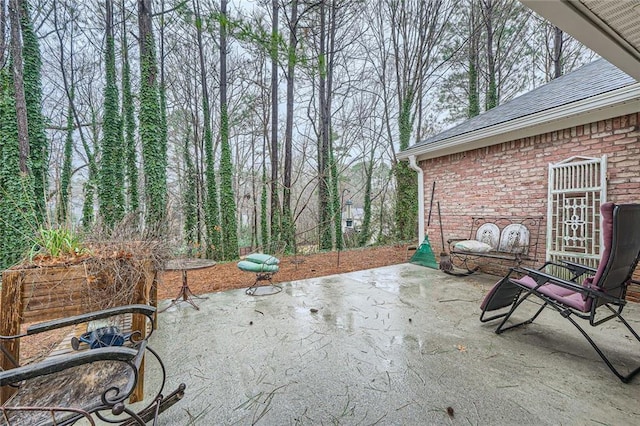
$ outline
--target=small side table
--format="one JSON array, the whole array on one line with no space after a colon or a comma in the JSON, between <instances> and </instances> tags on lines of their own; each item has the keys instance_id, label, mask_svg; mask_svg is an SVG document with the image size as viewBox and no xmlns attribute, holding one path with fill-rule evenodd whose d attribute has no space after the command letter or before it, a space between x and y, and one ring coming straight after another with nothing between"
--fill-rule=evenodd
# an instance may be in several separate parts
<instances>
[{"instance_id":1,"label":"small side table","mask_svg":"<svg viewBox=\"0 0 640 426\"><path fill-rule=\"evenodd\" d=\"M182 302L186 302L192 305L197 311L199 308L193 299L208 299L207 297L197 296L193 294L188 285L188 277L187 272L191 270L208 268L214 266L217 262L207 259L174 259L169 261L165 265L164 270L169 271L176 270L181 271L182 279L182 286L177 296L172 300L170 304L159 312L163 312L169 308Z\"/></svg>"}]
</instances>

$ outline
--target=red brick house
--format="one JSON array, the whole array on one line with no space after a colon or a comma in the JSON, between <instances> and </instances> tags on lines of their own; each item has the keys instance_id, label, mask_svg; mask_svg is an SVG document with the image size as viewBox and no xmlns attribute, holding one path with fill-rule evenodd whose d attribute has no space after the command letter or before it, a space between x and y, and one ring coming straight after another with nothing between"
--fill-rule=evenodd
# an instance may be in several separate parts
<instances>
[{"instance_id":1,"label":"red brick house","mask_svg":"<svg viewBox=\"0 0 640 426\"><path fill-rule=\"evenodd\" d=\"M468 236L471 216L488 215L511 216L545 216L540 230L542 237L539 258L543 260L557 250L547 238L568 211L575 213L571 203L586 204L590 207L583 211L598 212L600 202L609 201L619 203L640 202L640 83L606 61L601 59L430 138L419 142L400 153L399 157L408 160L418 172L420 208L420 242L427 231L435 253L441 248L437 217L433 215L429 229L425 230L432 185L436 181L434 200L440 201L445 238ZM582 217L573 220L598 222L599 217ZM591 257L597 257L598 253L590 253Z\"/></svg>"}]
</instances>

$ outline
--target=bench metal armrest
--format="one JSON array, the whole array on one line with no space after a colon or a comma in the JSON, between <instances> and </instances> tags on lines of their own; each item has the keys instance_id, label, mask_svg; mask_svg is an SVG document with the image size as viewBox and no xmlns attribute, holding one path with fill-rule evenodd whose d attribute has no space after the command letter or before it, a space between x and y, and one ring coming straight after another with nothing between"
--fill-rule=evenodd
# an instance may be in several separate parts
<instances>
[{"instance_id":1,"label":"bench metal armrest","mask_svg":"<svg viewBox=\"0 0 640 426\"><path fill-rule=\"evenodd\" d=\"M135 304L133 305L127 305L79 315L53 320L32 325L27 328L26 334L15 336L1 336L5 338L11 338L22 337L26 335L32 335L68 326L111 317L118 315L131 313L132 314L140 314L144 315L151 321L152 325L151 329L153 332L153 316L156 310L153 306L141 304Z\"/></svg>"},{"instance_id":2,"label":"bench metal armrest","mask_svg":"<svg viewBox=\"0 0 640 426\"><path fill-rule=\"evenodd\" d=\"M63 356L48 358L40 362L0 372L0 386L10 385L26 380L41 376L56 373L74 367L99 361L117 361L126 363L137 369L135 362L136 357L147 345L143 345L137 348L121 347L105 347L78 352Z\"/></svg>"}]
</instances>

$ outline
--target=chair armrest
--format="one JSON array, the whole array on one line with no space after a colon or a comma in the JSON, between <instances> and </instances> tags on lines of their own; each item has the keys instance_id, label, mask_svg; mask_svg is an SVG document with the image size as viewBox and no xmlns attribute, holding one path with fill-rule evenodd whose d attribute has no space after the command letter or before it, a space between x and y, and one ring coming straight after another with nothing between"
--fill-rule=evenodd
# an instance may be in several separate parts
<instances>
[{"instance_id":1,"label":"chair armrest","mask_svg":"<svg viewBox=\"0 0 640 426\"><path fill-rule=\"evenodd\" d=\"M27 328L26 335L32 335L68 326L105 318L128 313L145 315L153 323L153 315L157 309L153 306L141 304L127 305L79 315L35 324ZM23 337L22 336L11 336L13 337ZM153 330L153 326L150 328Z\"/></svg>"},{"instance_id":2,"label":"chair armrest","mask_svg":"<svg viewBox=\"0 0 640 426\"><path fill-rule=\"evenodd\" d=\"M569 281L573 281L586 274L590 275L594 275L596 271L594 268L580 264L568 261L560 260L560 263L552 261L547 261L537 270L541 271L545 270L549 266L553 266L566 269L573 275Z\"/></svg>"},{"instance_id":3,"label":"chair armrest","mask_svg":"<svg viewBox=\"0 0 640 426\"><path fill-rule=\"evenodd\" d=\"M48 358L40 362L4 371L0 371L0 386L13 384L36 377L59 372L74 367L99 361L117 361L129 364L133 369L137 369L136 356L145 350L146 345L142 345L138 348L120 347L108 347L92 349L63 356Z\"/></svg>"},{"instance_id":4,"label":"chair armrest","mask_svg":"<svg viewBox=\"0 0 640 426\"><path fill-rule=\"evenodd\" d=\"M587 273L588 273L594 276L597 271L597 269L589 266L569 261L563 260L561 262L566 265L567 268L576 273L581 271L580 275Z\"/></svg>"},{"instance_id":5,"label":"chair armrest","mask_svg":"<svg viewBox=\"0 0 640 426\"><path fill-rule=\"evenodd\" d=\"M572 281L566 280L541 271L542 270L525 267L520 267L516 268L513 268L514 271L531 276L539 286L550 283L575 291L581 293L588 293L591 289L583 286Z\"/></svg>"}]
</instances>

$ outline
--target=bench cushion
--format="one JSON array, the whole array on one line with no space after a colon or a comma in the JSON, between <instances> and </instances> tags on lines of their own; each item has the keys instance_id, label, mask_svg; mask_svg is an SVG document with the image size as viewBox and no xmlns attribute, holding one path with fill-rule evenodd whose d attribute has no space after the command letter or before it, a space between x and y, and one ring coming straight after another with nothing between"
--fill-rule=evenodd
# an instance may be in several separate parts
<instances>
[{"instance_id":1,"label":"bench cushion","mask_svg":"<svg viewBox=\"0 0 640 426\"><path fill-rule=\"evenodd\" d=\"M271 265L275 265L279 264L280 260L272 255L260 253L254 253L246 256L245 259L247 261L259 264Z\"/></svg>"},{"instance_id":2,"label":"bench cushion","mask_svg":"<svg viewBox=\"0 0 640 426\"><path fill-rule=\"evenodd\" d=\"M240 270L248 272L254 272L256 273L267 272L271 273L276 272L280 269L278 265L272 265L260 263L257 263L245 260L241 260L237 265Z\"/></svg>"},{"instance_id":3,"label":"bench cushion","mask_svg":"<svg viewBox=\"0 0 640 426\"><path fill-rule=\"evenodd\" d=\"M463 240L455 243L454 247L456 251L459 251L473 253L485 253L489 252L493 249L491 245L475 240Z\"/></svg>"}]
</instances>

